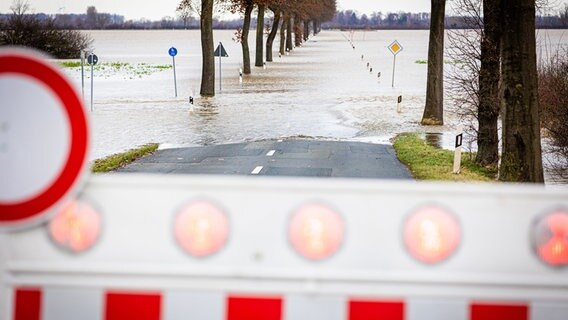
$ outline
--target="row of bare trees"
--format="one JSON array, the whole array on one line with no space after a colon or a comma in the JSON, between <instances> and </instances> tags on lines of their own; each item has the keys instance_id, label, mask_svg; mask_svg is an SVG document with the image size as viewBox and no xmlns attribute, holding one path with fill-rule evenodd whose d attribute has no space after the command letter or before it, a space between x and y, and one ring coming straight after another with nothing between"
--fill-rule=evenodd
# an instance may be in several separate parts
<instances>
[{"instance_id":1,"label":"row of bare trees","mask_svg":"<svg viewBox=\"0 0 568 320\"><path fill-rule=\"evenodd\" d=\"M321 29L321 23L333 19L336 11L336 0L203 0L199 1L193 0L182 0L177 9L182 15L191 12L198 13L201 21L202 63L202 77L200 93L203 96L215 96L215 67L213 53L214 49L212 27L214 10L228 10L234 13L240 13L244 16L242 29L239 34L239 41L241 42L244 74L251 74L250 50L248 40L251 22L251 16L256 8L257 15L255 59L255 66L261 68L264 64L264 53L266 49L266 61L272 61L273 44L280 28L280 54L285 54L286 51L292 51L295 45L299 45L308 38L311 28L313 33L317 34ZM273 13L274 19L266 43L264 47L264 27L265 13L268 9Z\"/></svg>"},{"instance_id":2,"label":"row of bare trees","mask_svg":"<svg viewBox=\"0 0 568 320\"><path fill-rule=\"evenodd\" d=\"M484 11L477 16L482 17L481 25L482 31L480 40L478 88L475 94L478 99L477 119L478 123L477 137L478 149L476 160L479 164L486 166L499 166L499 180L503 181L544 182L543 174L538 101L535 22L536 6L535 0L480 0L479 7ZM446 0L431 0L432 10L428 67L428 80L426 102L422 124L427 125L443 125L443 59L444 37L444 15ZM502 123L502 152L499 158L498 122L501 115Z\"/></svg>"}]
</instances>

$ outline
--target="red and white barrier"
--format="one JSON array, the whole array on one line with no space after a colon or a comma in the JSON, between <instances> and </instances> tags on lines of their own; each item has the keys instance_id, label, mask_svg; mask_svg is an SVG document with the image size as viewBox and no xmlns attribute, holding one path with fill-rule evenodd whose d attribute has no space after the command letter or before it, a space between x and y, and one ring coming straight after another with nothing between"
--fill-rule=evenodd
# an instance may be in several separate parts
<instances>
[{"instance_id":1,"label":"red and white barrier","mask_svg":"<svg viewBox=\"0 0 568 320\"><path fill-rule=\"evenodd\" d=\"M544 303L536 301L479 301L450 298L438 299L426 298L388 299L359 298L346 296L294 295L259 295L227 294L216 292L192 292L176 290L161 292L154 291L144 292L91 289L61 288L17 288L15 295L15 311L14 320L56 320L67 319L98 320L122 320L126 319L149 320L174 320L189 319L212 320L241 320L252 319L275 320L365 320L378 319L401 320L422 320L426 319L449 320L491 320L496 319L519 320L565 320L568 314L568 305L561 303Z\"/></svg>"}]
</instances>

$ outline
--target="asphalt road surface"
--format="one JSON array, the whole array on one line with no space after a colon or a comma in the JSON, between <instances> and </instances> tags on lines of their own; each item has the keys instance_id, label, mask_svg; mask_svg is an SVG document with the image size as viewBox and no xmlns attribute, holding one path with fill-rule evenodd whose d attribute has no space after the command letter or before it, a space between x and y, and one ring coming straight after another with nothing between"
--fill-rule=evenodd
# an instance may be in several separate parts
<instances>
[{"instance_id":1,"label":"asphalt road surface","mask_svg":"<svg viewBox=\"0 0 568 320\"><path fill-rule=\"evenodd\" d=\"M160 150L152 154L118 170L122 172L164 173L179 174L227 174L277 176L341 177L361 178L398 179L413 179L407 168L397 160L393 146L356 142L327 141L315 140L270 140L266 141L233 144Z\"/></svg>"}]
</instances>

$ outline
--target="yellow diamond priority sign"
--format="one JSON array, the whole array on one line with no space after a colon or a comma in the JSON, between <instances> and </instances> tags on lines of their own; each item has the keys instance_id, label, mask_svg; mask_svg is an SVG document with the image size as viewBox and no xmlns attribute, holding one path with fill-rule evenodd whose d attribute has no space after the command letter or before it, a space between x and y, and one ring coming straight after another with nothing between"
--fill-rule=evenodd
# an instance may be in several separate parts
<instances>
[{"instance_id":1,"label":"yellow diamond priority sign","mask_svg":"<svg viewBox=\"0 0 568 320\"><path fill-rule=\"evenodd\" d=\"M388 46L388 48L395 56L400 52L404 49L403 48L397 40L396 40Z\"/></svg>"}]
</instances>

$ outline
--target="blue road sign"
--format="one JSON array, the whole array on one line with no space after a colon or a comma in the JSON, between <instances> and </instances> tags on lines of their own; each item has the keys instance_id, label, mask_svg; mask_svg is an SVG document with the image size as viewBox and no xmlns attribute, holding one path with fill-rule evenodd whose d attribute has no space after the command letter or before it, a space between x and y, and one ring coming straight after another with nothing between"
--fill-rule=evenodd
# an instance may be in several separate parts
<instances>
[{"instance_id":1,"label":"blue road sign","mask_svg":"<svg viewBox=\"0 0 568 320\"><path fill-rule=\"evenodd\" d=\"M87 58L87 61L89 65L96 65L98 62L98 57L94 53L90 53Z\"/></svg>"},{"instance_id":2,"label":"blue road sign","mask_svg":"<svg viewBox=\"0 0 568 320\"><path fill-rule=\"evenodd\" d=\"M175 56L176 56L178 52L176 48L175 47L171 47L168 52L170 56L174 57Z\"/></svg>"}]
</instances>

